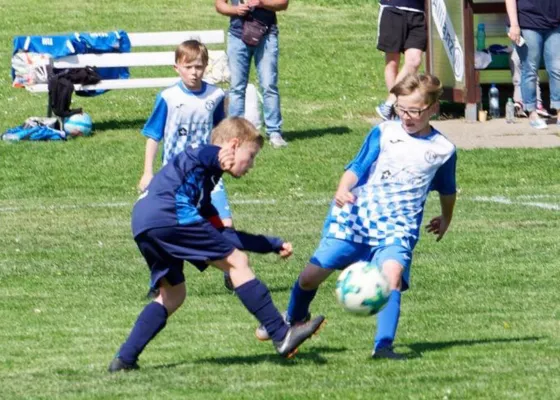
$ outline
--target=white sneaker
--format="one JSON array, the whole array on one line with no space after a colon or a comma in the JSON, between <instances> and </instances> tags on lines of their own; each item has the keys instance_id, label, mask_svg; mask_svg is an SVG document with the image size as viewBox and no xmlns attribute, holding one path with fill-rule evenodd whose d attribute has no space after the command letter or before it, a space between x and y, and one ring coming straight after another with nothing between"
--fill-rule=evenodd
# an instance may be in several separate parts
<instances>
[{"instance_id":1,"label":"white sneaker","mask_svg":"<svg viewBox=\"0 0 560 400\"><path fill-rule=\"evenodd\" d=\"M547 124L542 118L538 117L536 118L530 118L530 120L529 122L531 127L538 130L546 129L548 128Z\"/></svg>"},{"instance_id":2,"label":"white sneaker","mask_svg":"<svg viewBox=\"0 0 560 400\"><path fill-rule=\"evenodd\" d=\"M273 148L278 149L276 148L286 147L288 144L283 138L281 134L279 133L272 133L269 138L270 143Z\"/></svg>"}]
</instances>

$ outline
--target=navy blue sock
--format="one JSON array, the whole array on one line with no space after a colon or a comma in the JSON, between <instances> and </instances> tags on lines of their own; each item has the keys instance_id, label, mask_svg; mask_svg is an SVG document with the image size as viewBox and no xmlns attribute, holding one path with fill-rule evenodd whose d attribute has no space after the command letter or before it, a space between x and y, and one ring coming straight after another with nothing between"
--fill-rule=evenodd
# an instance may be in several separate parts
<instances>
[{"instance_id":1,"label":"navy blue sock","mask_svg":"<svg viewBox=\"0 0 560 400\"><path fill-rule=\"evenodd\" d=\"M375 350L391 346L395 338L400 314L401 292L398 290L392 290L387 305L377 314L377 333L376 333L374 346Z\"/></svg>"},{"instance_id":2,"label":"navy blue sock","mask_svg":"<svg viewBox=\"0 0 560 400\"><path fill-rule=\"evenodd\" d=\"M262 282L257 279L253 279L236 288L235 292L243 304L257 319L266 329L270 336L275 341L280 341L284 339L288 331L288 327L272 301L269 290Z\"/></svg>"},{"instance_id":3,"label":"navy blue sock","mask_svg":"<svg viewBox=\"0 0 560 400\"><path fill-rule=\"evenodd\" d=\"M296 321L294 322L303 321L309 313L309 306L312 301L317 293L317 289L309 290L305 290L300 287L298 278L294 284L292 288L290 299L287 312L287 318L289 322Z\"/></svg>"},{"instance_id":4,"label":"navy blue sock","mask_svg":"<svg viewBox=\"0 0 560 400\"><path fill-rule=\"evenodd\" d=\"M165 327L168 316L168 312L164 306L156 302L150 302L143 310L138 317L132 330L127 340L121 347L117 356L124 362L128 364L132 364L137 361L139 355L150 341Z\"/></svg>"}]
</instances>

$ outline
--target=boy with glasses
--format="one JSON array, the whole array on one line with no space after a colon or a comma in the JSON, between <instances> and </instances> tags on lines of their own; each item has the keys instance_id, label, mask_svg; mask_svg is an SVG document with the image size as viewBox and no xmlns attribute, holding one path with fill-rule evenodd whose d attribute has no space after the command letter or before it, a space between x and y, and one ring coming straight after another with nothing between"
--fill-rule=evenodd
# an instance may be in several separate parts
<instances>
[{"instance_id":1,"label":"boy with glasses","mask_svg":"<svg viewBox=\"0 0 560 400\"><path fill-rule=\"evenodd\" d=\"M429 124L431 116L436 113L442 89L439 79L430 75L408 75L390 90L396 99L395 110L400 117L400 121L385 121L371 130L356 157L346 166L324 225L322 238L313 256L294 284L285 318L294 327L310 319L309 307L320 285L336 270L341 270L358 261L374 263L387 277L392 290L387 305L377 314L377 330L374 340L372 358L403 359L401 354L394 353L392 348L400 315L401 292L408 289L410 282L410 270L414 248L419 238L425 202L430 190L437 190L440 196L441 215L432 218L426 226L427 232L435 234L437 242L442 239L451 223L456 196L456 147ZM256 330L257 339L266 340L270 336L263 325Z\"/></svg>"}]
</instances>

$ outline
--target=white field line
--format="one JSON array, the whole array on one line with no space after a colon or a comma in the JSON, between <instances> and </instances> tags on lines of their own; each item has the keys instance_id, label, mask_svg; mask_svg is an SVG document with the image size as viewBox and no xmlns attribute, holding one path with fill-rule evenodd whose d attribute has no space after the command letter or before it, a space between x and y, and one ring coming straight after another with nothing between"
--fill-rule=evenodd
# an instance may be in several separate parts
<instances>
[{"instance_id":1,"label":"white field line","mask_svg":"<svg viewBox=\"0 0 560 400\"><path fill-rule=\"evenodd\" d=\"M18 206L0 207L0 213L14 213L26 211L45 211L68 210L74 210L92 208L122 208L131 207L133 203L125 202L103 202L99 203L79 204L55 204L46 206L42 205ZM517 200L501 196L477 196L470 198L462 198L465 200L469 200L477 202L483 202L519 206L519 205L544 209L556 211L560 211L560 204L555 204L531 201L520 201L523 199L560 198L560 195L531 195L527 196L519 196L515 197ZM328 205L332 198L325 198L323 199L312 199L308 200L298 199L282 199L281 201L274 199L231 199L229 203L234 204L246 205L268 205L283 204L287 201L294 203L312 205Z\"/></svg>"},{"instance_id":2,"label":"white field line","mask_svg":"<svg viewBox=\"0 0 560 400\"><path fill-rule=\"evenodd\" d=\"M73 204L55 204L46 206L44 205L17 206L4 207L0 207L0 213L15 213L25 211L45 211L68 210L74 210L92 208L121 208L132 207L133 203L125 202L108 202L106 203ZM231 199L229 204L252 205L272 205L285 203L286 200L279 201L274 199ZM297 199L289 199L291 203L307 204L312 205L324 205L329 203L332 199L299 200Z\"/></svg>"},{"instance_id":3,"label":"white field line","mask_svg":"<svg viewBox=\"0 0 560 400\"><path fill-rule=\"evenodd\" d=\"M480 202L485 202L501 204L512 205L517 206L521 205L525 206L545 209L549 210L560 211L560 204L554 204L538 202L516 201L510 199L505 197L497 196L486 197L482 196L477 196L472 198L473 201Z\"/></svg>"}]
</instances>

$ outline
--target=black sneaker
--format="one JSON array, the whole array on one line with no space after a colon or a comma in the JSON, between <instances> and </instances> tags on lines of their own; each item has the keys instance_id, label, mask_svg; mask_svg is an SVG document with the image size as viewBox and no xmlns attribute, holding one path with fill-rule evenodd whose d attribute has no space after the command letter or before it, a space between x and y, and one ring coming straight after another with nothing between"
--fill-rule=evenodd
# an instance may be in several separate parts
<instances>
[{"instance_id":1,"label":"black sneaker","mask_svg":"<svg viewBox=\"0 0 560 400\"><path fill-rule=\"evenodd\" d=\"M402 360L406 360L407 356L403 354L395 353L392 347L386 347L376 350L374 350L371 355L372 359L381 359Z\"/></svg>"},{"instance_id":2,"label":"black sneaker","mask_svg":"<svg viewBox=\"0 0 560 400\"><path fill-rule=\"evenodd\" d=\"M228 291L232 292L234 291L234 287L233 283L229 274L224 273L224 286Z\"/></svg>"},{"instance_id":3,"label":"black sneaker","mask_svg":"<svg viewBox=\"0 0 560 400\"><path fill-rule=\"evenodd\" d=\"M286 336L283 340L278 342L274 341L273 343L278 354L283 357L288 358L294 357L297 352L298 346L317 332L321 327L325 321L324 316L318 316L306 323L297 325L290 327Z\"/></svg>"},{"instance_id":4,"label":"black sneaker","mask_svg":"<svg viewBox=\"0 0 560 400\"><path fill-rule=\"evenodd\" d=\"M134 364L128 364L123 361L119 358L115 357L111 362L108 368L108 372L113 373L123 370L127 371L134 370L138 370L139 368L138 364L135 361Z\"/></svg>"},{"instance_id":5,"label":"black sneaker","mask_svg":"<svg viewBox=\"0 0 560 400\"><path fill-rule=\"evenodd\" d=\"M260 324L256 329L255 334L256 338L260 341L266 341L271 339L271 338L266 329L264 325ZM281 315L286 323L291 326L294 325L302 324L307 322L311 319L311 315L309 312L306 316L302 321L291 322L287 320L287 311L284 311Z\"/></svg>"},{"instance_id":6,"label":"black sneaker","mask_svg":"<svg viewBox=\"0 0 560 400\"><path fill-rule=\"evenodd\" d=\"M153 300L157 298L158 297L160 293L159 288L150 288L147 294L146 293L146 298L149 300Z\"/></svg>"}]
</instances>

